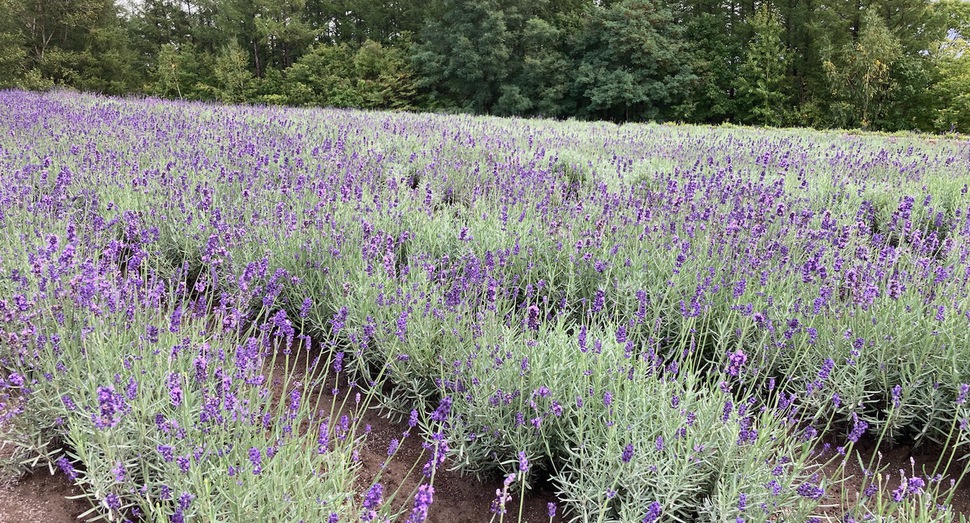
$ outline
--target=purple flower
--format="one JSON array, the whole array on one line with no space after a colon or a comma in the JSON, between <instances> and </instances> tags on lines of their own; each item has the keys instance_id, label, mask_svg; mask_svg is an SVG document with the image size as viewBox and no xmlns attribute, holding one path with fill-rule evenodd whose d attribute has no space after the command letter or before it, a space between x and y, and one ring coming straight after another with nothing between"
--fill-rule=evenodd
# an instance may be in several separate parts
<instances>
[{"instance_id":1,"label":"purple flower","mask_svg":"<svg viewBox=\"0 0 970 523\"><path fill-rule=\"evenodd\" d=\"M192 501L195 499L195 496L188 492L182 492L178 499L178 508L183 511L187 509Z\"/></svg>"},{"instance_id":2,"label":"purple flower","mask_svg":"<svg viewBox=\"0 0 970 523\"><path fill-rule=\"evenodd\" d=\"M404 342L406 338L407 330L408 310L403 310L397 320L397 329L396 334L401 342Z\"/></svg>"},{"instance_id":3,"label":"purple flower","mask_svg":"<svg viewBox=\"0 0 970 523\"><path fill-rule=\"evenodd\" d=\"M440 402L439 405L430 418L434 421L443 422L447 421L448 417L450 416L451 408L453 400L449 396L445 396Z\"/></svg>"},{"instance_id":4,"label":"purple flower","mask_svg":"<svg viewBox=\"0 0 970 523\"><path fill-rule=\"evenodd\" d=\"M621 461L624 463L629 463L633 457L634 451L634 447L632 443L628 443L624 448L621 455Z\"/></svg>"},{"instance_id":5,"label":"purple flower","mask_svg":"<svg viewBox=\"0 0 970 523\"><path fill-rule=\"evenodd\" d=\"M509 474L505 479L503 483L503 488L499 489L496 489L496 497L491 501L490 511L494 514L506 514L506 504L512 499L508 492L509 487L514 481L517 475L513 474Z\"/></svg>"},{"instance_id":6,"label":"purple flower","mask_svg":"<svg viewBox=\"0 0 970 523\"><path fill-rule=\"evenodd\" d=\"M313 303L311 298L307 297L303 302L301 308L299 312L299 317L302 319L306 319L308 316Z\"/></svg>"},{"instance_id":7,"label":"purple flower","mask_svg":"<svg viewBox=\"0 0 970 523\"><path fill-rule=\"evenodd\" d=\"M329 449L329 417L320 423L318 430L318 448L317 452L321 455L326 453Z\"/></svg>"},{"instance_id":8,"label":"purple flower","mask_svg":"<svg viewBox=\"0 0 970 523\"><path fill-rule=\"evenodd\" d=\"M527 472L529 469L529 462L525 451L520 451L518 454L519 468L519 472Z\"/></svg>"},{"instance_id":9,"label":"purple flower","mask_svg":"<svg viewBox=\"0 0 970 523\"><path fill-rule=\"evenodd\" d=\"M894 502L901 502L908 497L919 495L925 486L925 481L919 477L911 477L907 479L905 476L905 471L900 470L902 480L901 484L892 494L892 498Z\"/></svg>"},{"instance_id":10,"label":"purple flower","mask_svg":"<svg viewBox=\"0 0 970 523\"><path fill-rule=\"evenodd\" d=\"M125 467L123 463L119 461L116 464L115 468L112 469L112 472L115 478L115 481L120 482L118 483L124 482L127 476Z\"/></svg>"},{"instance_id":11,"label":"purple flower","mask_svg":"<svg viewBox=\"0 0 970 523\"><path fill-rule=\"evenodd\" d=\"M76 405L70 396L65 394L61 396L62 403L68 411L73 411L77 409Z\"/></svg>"},{"instance_id":12,"label":"purple flower","mask_svg":"<svg viewBox=\"0 0 970 523\"><path fill-rule=\"evenodd\" d=\"M162 457L165 462L170 462L174 460L173 451L173 447L164 444L157 446L157 450Z\"/></svg>"},{"instance_id":13,"label":"purple flower","mask_svg":"<svg viewBox=\"0 0 970 523\"><path fill-rule=\"evenodd\" d=\"M175 408L181 405L183 398L183 393L181 387L181 378L179 373L172 372L167 376L166 382L169 392L170 401Z\"/></svg>"},{"instance_id":14,"label":"purple flower","mask_svg":"<svg viewBox=\"0 0 970 523\"><path fill-rule=\"evenodd\" d=\"M746 288L747 282L745 278L740 278L735 284L733 290L733 298L736 299L740 297L744 294Z\"/></svg>"},{"instance_id":15,"label":"purple flower","mask_svg":"<svg viewBox=\"0 0 970 523\"><path fill-rule=\"evenodd\" d=\"M869 425L866 422L859 419L856 413L852 413L853 423L853 428L850 433L848 437L849 440L854 443L858 441L860 437L864 434Z\"/></svg>"},{"instance_id":16,"label":"purple flower","mask_svg":"<svg viewBox=\"0 0 970 523\"><path fill-rule=\"evenodd\" d=\"M127 386L125 395L126 395L127 400L133 400L137 397L138 389L138 385L133 376L129 378Z\"/></svg>"},{"instance_id":17,"label":"purple flower","mask_svg":"<svg viewBox=\"0 0 970 523\"><path fill-rule=\"evenodd\" d=\"M539 324L539 309L536 305L532 305L528 307L527 314L527 325L529 329L534 331L538 330Z\"/></svg>"},{"instance_id":18,"label":"purple flower","mask_svg":"<svg viewBox=\"0 0 970 523\"><path fill-rule=\"evenodd\" d=\"M79 476L71 463L67 458L62 456L55 461L58 467L65 475L71 482L75 482Z\"/></svg>"},{"instance_id":19,"label":"purple flower","mask_svg":"<svg viewBox=\"0 0 970 523\"><path fill-rule=\"evenodd\" d=\"M153 325L149 325L146 329L146 333L145 337L149 344L153 344L157 343L159 339L159 331L158 327Z\"/></svg>"},{"instance_id":20,"label":"purple flower","mask_svg":"<svg viewBox=\"0 0 970 523\"><path fill-rule=\"evenodd\" d=\"M818 381L825 381L829 376L831 372L834 368L835 363L833 359L829 358L825 360L825 361L819 371L818 376Z\"/></svg>"},{"instance_id":21,"label":"purple flower","mask_svg":"<svg viewBox=\"0 0 970 523\"><path fill-rule=\"evenodd\" d=\"M195 378L196 382L201 384L205 382L207 376L208 364L208 360L204 354L200 354L194 359L193 364L195 371Z\"/></svg>"},{"instance_id":22,"label":"purple flower","mask_svg":"<svg viewBox=\"0 0 970 523\"><path fill-rule=\"evenodd\" d=\"M179 468L182 473L187 473L189 470L191 461L187 455L183 456L178 456L175 460Z\"/></svg>"},{"instance_id":23,"label":"purple flower","mask_svg":"<svg viewBox=\"0 0 970 523\"><path fill-rule=\"evenodd\" d=\"M605 303L605 292L598 289L595 294L593 303L592 312L594 313L598 313L603 310Z\"/></svg>"},{"instance_id":24,"label":"purple flower","mask_svg":"<svg viewBox=\"0 0 970 523\"><path fill-rule=\"evenodd\" d=\"M662 506L659 502L655 501L649 504L647 512L642 521L642 523L654 523L658 521L662 513Z\"/></svg>"},{"instance_id":25,"label":"purple flower","mask_svg":"<svg viewBox=\"0 0 970 523\"><path fill-rule=\"evenodd\" d=\"M432 485L423 485L419 486L418 491L415 496L413 509L406 523L421 523L425 522L428 516L428 512L433 500L434 489Z\"/></svg>"},{"instance_id":26,"label":"purple flower","mask_svg":"<svg viewBox=\"0 0 970 523\"><path fill-rule=\"evenodd\" d=\"M970 384L962 383L959 388L959 393L957 397L956 402L958 405L962 405L966 401L968 393L970 390Z\"/></svg>"},{"instance_id":27,"label":"purple flower","mask_svg":"<svg viewBox=\"0 0 970 523\"><path fill-rule=\"evenodd\" d=\"M92 414L92 420L98 429L114 428L120 421L120 415L125 408L124 400L122 395L115 392L113 386L110 385L106 387L98 387L97 391L100 417Z\"/></svg>"},{"instance_id":28,"label":"purple flower","mask_svg":"<svg viewBox=\"0 0 970 523\"><path fill-rule=\"evenodd\" d=\"M121 510L121 500L117 494L113 493L108 493L104 499L105 503L109 510L116 511Z\"/></svg>"},{"instance_id":29,"label":"purple flower","mask_svg":"<svg viewBox=\"0 0 970 523\"><path fill-rule=\"evenodd\" d=\"M250 447L248 454L249 460L253 467L253 474L258 476L261 472L261 452L259 448L255 447Z\"/></svg>"},{"instance_id":30,"label":"purple flower","mask_svg":"<svg viewBox=\"0 0 970 523\"><path fill-rule=\"evenodd\" d=\"M820 499L824 494L824 489L813 483L806 482L801 484L796 490L796 491L800 496L816 500Z\"/></svg>"},{"instance_id":31,"label":"purple flower","mask_svg":"<svg viewBox=\"0 0 970 523\"><path fill-rule=\"evenodd\" d=\"M554 518L556 514L557 510L557 508L556 503L552 502L548 502L547 505L547 512L550 519Z\"/></svg>"},{"instance_id":32,"label":"purple flower","mask_svg":"<svg viewBox=\"0 0 970 523\"><path fill-rule=\"evenodd\" d=\"M427 463L423 466L422 473L425 477L431 477L438 468L442 465L449 450L449 446L443 433L439 432L431 436L433 443L423 443L423 447L427 450L431 450L432 452Z\"/></svg>"},{"instance_id":33,"label":"purple flower","mask_svg":"<svg viewBox=\"0 0 970 523\"><path fill-rule=\"evenodd\" d=\"M383 500L383 486L379 483L374 483L368 490L365 495L363 505L365 512L361 516L361 521L371 521L375 519L377 515L376 509L380 507Z\"/></svg>"},{"instance_id":34,"label":"purple flower","mask_svg":"<svg viewBox=\"0 0 970 523\"><path fill-rule=\"evenodd\" d=\"M747 356L739 349L735 352L728 354L729 362L727 370L729 375L736 377L740 373L741 369L747 360Z\"/></svg>"}]
</instances>

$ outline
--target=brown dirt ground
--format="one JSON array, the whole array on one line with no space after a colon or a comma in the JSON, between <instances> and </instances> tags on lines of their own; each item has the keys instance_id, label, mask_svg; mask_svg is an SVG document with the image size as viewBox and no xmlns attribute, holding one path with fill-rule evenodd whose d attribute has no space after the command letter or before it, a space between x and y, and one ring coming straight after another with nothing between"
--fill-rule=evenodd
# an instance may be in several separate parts
<instances>
[{"instance_id":1,"label":"brown dirt ground","mask_svg":"<svg viewBox=\"0 0 970 523\"><path fill-rule=\"evenodd\" d=\"M892 446L884 444L878 449L873 441L861 440L855 450L855 456L849 460L840 475L836 463L830 462L823 469L826 476L834 483L833 488L828 489L822 503L825 515L840 521L842 513L841 507L857 502L866 484L864 470L871 463L872 468L880 471L883 478L882 497L889 500L892 492L900 486L901 478L900 471L904 471L907 477L917 474L925 477L935 472L944 474L944 482L948 487L950 478L957 478L962 474L961 463L954 459L949 470L934 470L946 450L934 445L924 445L916 448L906 445ZM954 495L949 504L955 514L970 516L970 474L954 489ZM827 462L834 450L827 455L819 455L819 462ZM945 463L948 456L944 455L940 469L945 468Z\"/></svg>"},{"instance_id":2,"label":"brown dirt ground","mask_svg":"<svg viewBox=\"0 0 970 523\"><path fill-rule=\"evenodd\" d=\"M61 473L51 476L47 470L40 470L30 474L10 484L0 485L0 523L61 523L78 522L77 517L92 507L87 501L66 499L81 494Z\"/></svg>"}]
</instances>

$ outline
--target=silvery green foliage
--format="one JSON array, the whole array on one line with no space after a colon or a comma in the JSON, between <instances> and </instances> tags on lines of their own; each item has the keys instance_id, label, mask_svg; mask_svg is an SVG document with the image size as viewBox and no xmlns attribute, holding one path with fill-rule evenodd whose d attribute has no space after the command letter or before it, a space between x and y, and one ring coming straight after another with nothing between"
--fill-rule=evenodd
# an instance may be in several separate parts
<instances>
[{"instance_id":1,"label":"silvery green foliage","mask_svg":"<svg viewBox=\"0 0 970 523\"><path fill-rule=\"evenodd\" d=\"M833 514L818 504L841 489L838 476L860 442L945 445L940 463L902 474L865 459L865 492L843 494L846 517L945 522L953 514L933 507L947 500L966 454L966 385L970 380L967 280L970 230L966 145L957 141L812 132L607 124L192 104L8 91L0 94L0 293L0 411L25 466L61 467L79 482L105 516L148 514L148 520L274 517L254 510L304 510L308 519L401 516L378 480L355 493L358 410L376 402L409 423L428 448L426 487L407 513L423 517L439 466L510 476L497 498L495 518L512 519L526 489L547 476L559 490L564 519L635 521L799 520ZM328 392L327 371L357 381L363 400ZM291 371L270 375L274 363Z\"/></svg>"}]
</instances>

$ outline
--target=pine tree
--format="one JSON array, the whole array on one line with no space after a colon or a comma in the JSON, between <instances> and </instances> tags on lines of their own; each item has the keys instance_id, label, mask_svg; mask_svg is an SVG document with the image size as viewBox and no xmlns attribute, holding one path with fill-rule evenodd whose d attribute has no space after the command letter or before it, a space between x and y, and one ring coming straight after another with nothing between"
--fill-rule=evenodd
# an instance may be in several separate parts
<instances>
[{"instance_id":1,"label":"pine tree","mask_svg":"<svg viewBox=\"0 0 970 523\"><path fill-rule=\"evenodd\" d=\"M783 29L779 16L767 5L763 5L752 18L749 23L753 35L745 49L744 60L740 68L738 82L738 103L736 108L739 120L743 122L764 125L778 125L783 121L784 103L787 97L783 89L787 66L787 52L781 39Z\"/></svg>"}]
</instances>

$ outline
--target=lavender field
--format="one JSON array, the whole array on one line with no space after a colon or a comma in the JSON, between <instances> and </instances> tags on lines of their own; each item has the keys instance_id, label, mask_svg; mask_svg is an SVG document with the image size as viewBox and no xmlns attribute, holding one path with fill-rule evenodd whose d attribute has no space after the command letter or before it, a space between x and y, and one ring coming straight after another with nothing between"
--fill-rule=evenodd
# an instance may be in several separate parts
<instances>
[{"instance_id":1,"label":"lavender field","mask_svg":"<svg viewBox=\"0 0 970 523\"><path fill-rule=\"evenodd\" d=\"M355 521L427 521L436 512L435 481L444 468L505 480L479 521L524 521L522 502L540 484L557 492L548 520L586 522L962 521L951 505L970 453L970 196L970 141L787 130L602 124L397 113L246 107L4 91L0 93L0 400L8 470L59 469L75 480L95 505L84 517L148 522ZM392 488L379 477L362 480L359 453L369 436L363 415L376 408L406 428L386 449L390 464L405 440L419 440L426 453L413 471L416 488ZM938 458L900 471L861 446L931 448Z\"/></svg>"}]
</instances>

